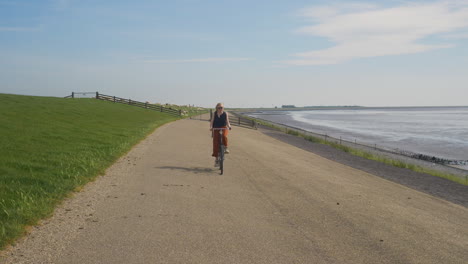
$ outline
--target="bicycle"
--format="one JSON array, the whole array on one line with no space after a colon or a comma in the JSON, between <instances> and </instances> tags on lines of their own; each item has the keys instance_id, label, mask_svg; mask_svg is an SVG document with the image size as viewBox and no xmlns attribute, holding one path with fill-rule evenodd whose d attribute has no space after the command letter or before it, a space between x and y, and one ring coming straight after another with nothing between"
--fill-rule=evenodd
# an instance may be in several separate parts
<instances>
[{"instance_id":1,"label":"bicycle","mask_svg":"<svg viewBox=\"0 0 468 264\"><path fill-rule=\"evenodd\" d=\"M219 140L219 146L218 159L220 171L220 175L223 175L224 169L223 163L224 163L225 146L223 143L223 130L230 130L230 128L213 128L213 134L215 130L219 130L219 135L220 133Z\"/></svg>"}]
</instances>

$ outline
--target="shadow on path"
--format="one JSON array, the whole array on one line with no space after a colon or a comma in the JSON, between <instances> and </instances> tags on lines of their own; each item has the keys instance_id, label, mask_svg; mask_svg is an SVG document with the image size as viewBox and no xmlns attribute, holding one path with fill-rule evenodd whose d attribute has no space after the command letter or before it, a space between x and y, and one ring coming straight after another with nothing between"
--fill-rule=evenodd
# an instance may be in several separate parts
<instances>
[{"instance_id":1,"label":"shadow on path","mask_svg":"<svg viewBox=\"0 0 468 264\"><path fill-rule=\"evenodd\" d=\"M178 170L182 171L191 172L195 174L210 174L214 173L218 171L218 169L212 168L206 168L196 167L188 168L184 167L168 166L163 166L161 167L156 167L154 168L161 169L174 170Z\"/></svg>"}]
</instances>

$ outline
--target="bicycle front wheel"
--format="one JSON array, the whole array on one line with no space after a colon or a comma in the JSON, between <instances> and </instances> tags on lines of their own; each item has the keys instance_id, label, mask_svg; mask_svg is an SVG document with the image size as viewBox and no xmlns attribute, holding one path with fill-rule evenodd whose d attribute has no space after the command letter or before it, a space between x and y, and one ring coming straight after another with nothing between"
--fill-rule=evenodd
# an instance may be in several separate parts
<instances>
[{"instance_id":1,"label":"bicycle front wheel","mask_svg":"<svg viewBox=\"0 0 468 264\"><path fill-rule=\"evenodd\" d=\"M220 145L219 154L219 160L220 170L220 174L223 175L224 167L223 165L224 161L224 153L225 149L224 145Z\"/></svg>"}]
</instances>

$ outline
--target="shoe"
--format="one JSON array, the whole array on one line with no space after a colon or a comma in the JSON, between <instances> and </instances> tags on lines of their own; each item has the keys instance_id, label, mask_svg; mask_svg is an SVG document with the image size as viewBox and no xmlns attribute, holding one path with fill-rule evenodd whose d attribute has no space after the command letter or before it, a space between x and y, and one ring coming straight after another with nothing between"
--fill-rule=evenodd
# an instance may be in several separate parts
<instances>
[{"instance_id":1,"label":"shoe","mask_svg":"<svg viewBox=\"0 0 468 264\"><path fill-rule=\"evenodd\" d=\"M220 165L219 164L219 160L217 159L216 158L214 167L219 167Z\"/></svg>"},{"instance_id":2,"label":"shoe","mask_svg":"<svg viewBox=\"0 0 468 264\"><path fill-rule=\"evenodd\" d=\"M225 148L225 154L229 154L230 152L228 148Z\"/></svg>"}]
</instances>

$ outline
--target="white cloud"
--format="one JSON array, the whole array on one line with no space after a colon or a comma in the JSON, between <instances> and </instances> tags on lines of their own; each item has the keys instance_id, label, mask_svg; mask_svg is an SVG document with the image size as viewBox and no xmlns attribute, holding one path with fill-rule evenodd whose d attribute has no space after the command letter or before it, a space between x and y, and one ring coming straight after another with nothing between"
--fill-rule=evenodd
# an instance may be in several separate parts
<instances>
[{"instance_id":1,"label":"white cloud","mask_svg":"<svg viewBox=\"0 0 468 264\"><path fill-rule=\"evenodd\" d=\"M297 29L295 33L323 37L337 44L335 46L325 49L298 53L293 55L298 58L282 62L291 65L308 65L335 64L359 58L426 52L431 50L454 47L454 43L432 44L424 44L422 40L428 37L451 33L468 28L468 2L455 0L426 3L406 4L401 6L381 8L369 4L351 4L324 6L304 9L300 11L300 15L317 23Z\"/></svg>"},{"instance_id":2,"label":"white cloud","mask_svg":"<svg viewBox=\"0 0 468 264\"><path fill-rule=\"evenodd\" d=\"M162 63L160 64L169 63L198 63L203 62L201 63L210 62L235 62L253 60L250 58L199 58L195 59L184 59L164 60L145 60L142 62L151 63Z\"/></svg>"},{"instance_id":3,"label":"white cloud","mask_svg":"<svg viewBox=\"0 0 468 264\"><path fill-rule=\"evenodd\" d=\"M444 35L443 38L450 39L468 39L468 32L464 32L466 33L456 33Z\"/></svg>"},{"instance_id":4,"label":"white cloud","mask_svg":"<svg viewBox=\"0 0 468 264\"><path fill-rule=\"evenodd\" d=\"M318 21L329 18L333 17L342 13L362 12L362 11L375 9L377 6L373 4L367 3L341 3L339 4L335 3L327 6L321 6L309 8L304 8L298 12L299 16L309 19L313 21Z\"/></svg>"}]
</instances>

